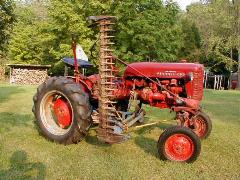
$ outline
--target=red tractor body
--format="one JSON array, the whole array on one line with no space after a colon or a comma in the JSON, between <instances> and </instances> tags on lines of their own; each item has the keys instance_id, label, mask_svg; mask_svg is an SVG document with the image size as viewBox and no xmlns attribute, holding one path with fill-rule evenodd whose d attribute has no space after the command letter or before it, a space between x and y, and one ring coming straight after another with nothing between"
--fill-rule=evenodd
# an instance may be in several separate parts
<instances>
[{"instance_id":1,"label":"red tractor body","mask_svg":"<svg viewBox=\"0 0 240 180\"><path fill-rule=\"evenodd\" d=\"M197 100L202 100L203 92L203 77L204 69L203 65L199 64L191 63L159 63L147 62L144 62L140 63L135 63L131 64L127 67L125 71L124 76L125 79L130 77L134 78L135 77L141 77L143 76L137 72L140 72L146 76L152 78L157 78L160 80L161 84L166 86L169 90L176 94L185 93L186 97L187 98L191 98ZM133 70L135 69L130 68L132 67L138 70L138 71Z\"/></svg>"},{"instance_id":2,"label":"red tractor body","mask_svg":"<svg viewBox=\"0 0 240 180\"><path fill-rule=\"evenodd\" d=\"M117 100L121 100L128 99L132 91L136 92L139 100L146 104L157 107L162 108L172 108L170 107L181 105L181 101L178 105L176 96L184 99L187 104L187 107L191 108L198 109L203 96L203 77L204 69L203 65L194 63L165 63L145 62L131 63L127 67L122 78L116 78L115 83L116 88L113 92L113 99ZM98 89L99 75L93 75L85 80L90 90ZM93 97L98 98L98 91ZM155 82L150 81L149 78L150 78ZM171 95L174 93L175 97ZM157 84L160 83L161 87Z\"/></svg>"}]
</instances>

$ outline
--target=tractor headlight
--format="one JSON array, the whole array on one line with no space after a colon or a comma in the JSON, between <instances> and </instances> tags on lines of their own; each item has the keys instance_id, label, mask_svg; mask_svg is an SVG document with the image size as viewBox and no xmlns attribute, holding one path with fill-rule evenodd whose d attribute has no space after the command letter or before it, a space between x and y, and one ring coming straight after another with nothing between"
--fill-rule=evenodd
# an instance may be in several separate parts
<instances>
[{"instance_id":1,"label":"tractor headlight","mask_svg":"<svg viewBox=\"0 0 240 180\"><path fill-rule=\"evenodd\" d=\"M193 73L191 72L187 75L189 76L189 80L192 81L194 77L193 78Z\"/></svg>"}]
</instances>

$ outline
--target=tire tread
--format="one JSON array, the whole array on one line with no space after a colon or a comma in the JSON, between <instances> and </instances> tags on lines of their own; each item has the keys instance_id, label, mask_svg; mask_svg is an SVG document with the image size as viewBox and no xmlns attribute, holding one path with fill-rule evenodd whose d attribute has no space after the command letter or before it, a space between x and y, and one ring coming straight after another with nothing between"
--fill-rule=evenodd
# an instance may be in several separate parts
<instances>
[{"instance_id":1,"label":"tire tread","mask_svg":"<svg viewBox=\"0 0 240 180\"><path fill-rule=\"evenodd\" d=\"M91 112L91 106L89 102L89 98L87 94L82 90L80 85L75 83L72 79L67 79L63 77L53 77L51 78L50 78L45 82L40 85L37 89L37 93L34 95L33 100L34 104L32 110L35 116L35 122L39 128L38 129L40 134L41 134L48 139L63 144L68 144L77 143L83 139L86 135L89 128L91 124L91 116L90 118ZM46 132L47 130L42 128L40 115L39 108L38 108L41 101L41 99L45 93L53 89L64 91L63 93L67 96L71 103L73 108L74 116L73 120L78 122L73 124L73 130L69 130L72 131L66 137L61 139L57 138ZM80 106L78 100L81 100L81 104Z\"/></svg>"},{"instance_id":2,"label":"tire tread","mask_svg":"<svg viewBox=\"0 0 240 180\"><path fill-rule=\"evenodd\" d=\"M158 142L158 148L159 156L161 160L172 160L168 158L165 152L165 143L166 141L171 135L181 133L186 135L189 137L190 137L194 144L194 152L192 156L187 160L184 162L190 163L194 162L196 160L200 153L201 149L201 143L199 137L190 129L186 127L174 126L173 127L167 128L160 136Z\"/></svg>"}]
</instances>

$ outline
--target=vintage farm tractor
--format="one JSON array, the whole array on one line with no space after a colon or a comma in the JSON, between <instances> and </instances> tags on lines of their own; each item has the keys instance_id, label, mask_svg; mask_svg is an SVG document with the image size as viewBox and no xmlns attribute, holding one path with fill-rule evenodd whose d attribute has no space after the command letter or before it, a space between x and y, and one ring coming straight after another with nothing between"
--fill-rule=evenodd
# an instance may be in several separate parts
<instances>
[{"instance_id":1,"label":"vintage farm tractor","mask_svg":"<svg viewBox=\"0 0 240 180\"><path fill-rule=\"evenodd\" d=\"M200 139L207 138L211 131L212 126L211 121L207 115L201 110L200 105L203 95L203 66L199 64L182 62L180 63L163 63L143 62L128 64L122 78L115 75L117 71L115 65L116 61L124 62L114 56L110 47L115 43L111 43L114 20L113 16L92 16L88 18L100 27L100 44L99 67L99 74L86 77L79 73L75 49L77 43L73 42L75 75L71 77L52 77L38 87L37 92L33 98L34 104L33 109L40 132L47 138L53 141L64 144L77 143L84 138L93 122L98 122L97 136L99 140L109 144L122 142L129 139L128 128L138 122L143 122L144 118L145 112L142 108L142 104L148 104L160 108L168 108L175 112L178 125L173 127L168 128L160 135L158 143L158 150L160 159L165 160L188 162L194 162L200 153L201 145ZM129 112L132 107L133 101L135 109Z\"/></svg>"}]
</instances>

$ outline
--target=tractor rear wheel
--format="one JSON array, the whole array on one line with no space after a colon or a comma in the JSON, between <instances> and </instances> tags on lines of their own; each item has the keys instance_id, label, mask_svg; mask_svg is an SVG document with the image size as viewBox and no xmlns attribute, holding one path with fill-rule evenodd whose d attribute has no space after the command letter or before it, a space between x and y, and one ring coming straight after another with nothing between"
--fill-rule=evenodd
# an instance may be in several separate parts
<instances>
[{"instance_id":1,"label":"tractor rear wheel","mask_svg":"<svg viewBox=\"0 0 240 180\"><path fill-rule=\"evenodd\" d=\"M190 129L186 127L175 126L167 129L160 135L158 142L158 150L160 158L160 159L173 161L184 162L190 163L196 160L200 153L201 149L201 144L200 140L196 134Z\"/></svg>"},{"instance_id":2,"label":"tractor rear wheel","mask_svg":"<svg viewBox=\"0 0 240 180\"><path fill-rule=\"evenodd\" d=\"M38 87L37 92L33 98L34 104L33 108L33 112L36 118L36 123L39 129L39 132L48 139L62 144L66 144L77 143L83 139L86 135L88 130L91 125L91 117L90 117L92 110L89 102L89 98L88 94L83 91L80 85L76 83L71 79L67 79L63 77L54 77L49 79Z\"/></svg>"}]
</instances>

